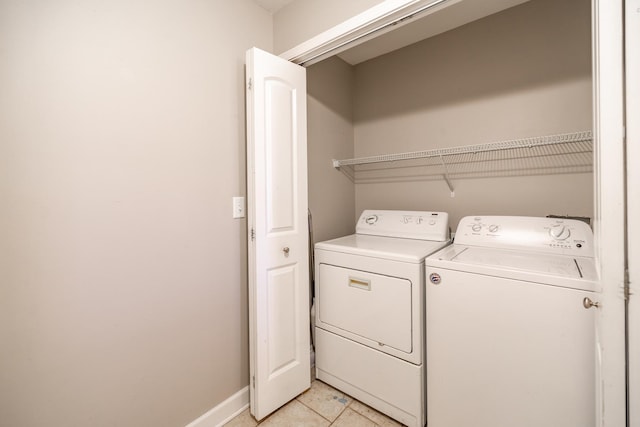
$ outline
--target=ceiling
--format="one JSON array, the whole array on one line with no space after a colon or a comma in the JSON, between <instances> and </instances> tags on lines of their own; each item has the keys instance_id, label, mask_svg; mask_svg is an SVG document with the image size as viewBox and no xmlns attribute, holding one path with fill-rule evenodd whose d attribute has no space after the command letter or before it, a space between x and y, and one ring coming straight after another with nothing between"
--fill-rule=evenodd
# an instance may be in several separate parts
<instances>
[{"instance_id":1,"label":"ceiling","mask_svg":"<svg viewBox=\"0 0 640 427\"><path fill-rule=\"evenodd\" d=\"M296 0L255 0L253 1L263 8L272 13L276 12L283 7L290 3Z\"/></svg>"}]
</instances>

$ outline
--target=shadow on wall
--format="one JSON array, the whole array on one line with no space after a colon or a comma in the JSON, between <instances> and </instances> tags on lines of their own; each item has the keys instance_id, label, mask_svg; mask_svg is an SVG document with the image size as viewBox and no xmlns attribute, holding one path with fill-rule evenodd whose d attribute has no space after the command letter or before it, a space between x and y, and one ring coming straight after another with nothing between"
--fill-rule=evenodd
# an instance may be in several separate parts
<instances>
[{"instance_id":1,"label":"shadow on wall","mask_svg":"<svg viewBox=\"0 0 640 427\"><path fill-rule=\"evenodd\" d=\"M316 100L329 110L348 122L353 122L353 109L354 67L344 61L337 56L333 56L311 66L307 68L307 92L308 96ZM337 88L335 83L340 81Z\"/></svg>"},{"instance_id":2,"label":"shadow on wall","mask_svg":"<svg viewBox=\"0 0 640 427\"><path fill-rule=\"evenodd\" d=\"M453 104L470 103L478 99L493 98L509 92L524 92L568 81L591 79L591 55L590 0L534 0L363 63L355 66L356 95L355 124L419 111L441 109Z\"/></svg>"}]
</instances>

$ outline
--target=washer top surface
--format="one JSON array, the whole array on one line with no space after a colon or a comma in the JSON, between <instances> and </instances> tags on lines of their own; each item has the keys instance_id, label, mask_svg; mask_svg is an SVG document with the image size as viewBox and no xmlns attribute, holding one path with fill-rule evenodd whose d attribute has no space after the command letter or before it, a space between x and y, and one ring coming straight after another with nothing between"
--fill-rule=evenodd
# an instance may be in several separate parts
<instances>
[{"instance_id":1,"label":"washer top surface","mask_svg":"<svg viewBox=\"0 0 640 427\"><path fill-rule=\"evenodd\" d=\"M520 217L465 217L461 221L453 244L428 258L426 263L431 266L492 276L504 277L584 290L595 290L598 277L593 256L592 234L589 226L580 221L563 219Z\"/></svg>"},{"instance_id":2,"label":"washer top surface","mask_svg":"<svg viewBox=\"0 0 640 427\"><path fill-rule=\"evenodd\" d=\"M593 258L543 254L536 252L465 246L454 243L429 257L424 262L431 268L442 268L481 275L507 278L583 290L595 291L598 277Z\"/></svg>"},{"instance_id":3,"label":"washer top surface","mask_svg":"<svg viewBox=\"0 0 640 427\"><path fill-rule=\"evenodd\" d=\"M554 275L558 276L578 279L584 277L582 270L575 257L549 255L536 253L533 254L522 251L515 251L496 249L490 250L468 247L460 251L456 251L455 260L462 263L481 265L488 265L500 268L529 271Z\"/></svg>"}]
</instances>

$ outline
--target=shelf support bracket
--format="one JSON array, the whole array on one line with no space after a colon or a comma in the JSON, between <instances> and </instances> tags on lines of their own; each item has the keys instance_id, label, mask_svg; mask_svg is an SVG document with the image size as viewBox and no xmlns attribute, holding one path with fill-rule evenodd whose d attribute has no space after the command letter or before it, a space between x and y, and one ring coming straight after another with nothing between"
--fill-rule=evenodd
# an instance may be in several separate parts
<instances>
[{"instance_id":1,"label":"shelf support bracket","mask_svg":"<svg viewBox=\"0 0 640 427\"><path fill-rule=\"evenodd\" d=\"M341 172L351 181L355 183L356 182L355 175L355 171L353 167L347 166L342 167L340 160L332 159L332 164L335 169L340 171Z\"/></svg>"},{"instance_id":2,"label":"shelf support bracket","mask_svg":"<svg viewBox=\"0 0 640 427\"><path fill-rule=\"evenodd\" d=\"M445 173L444 172L443 177L450 191L450 196L451 198L455 197L455 192L451 182L449 178L449 173L446 164L442 155L439 156L439 157Z\"/></svg>"}]
</instances>

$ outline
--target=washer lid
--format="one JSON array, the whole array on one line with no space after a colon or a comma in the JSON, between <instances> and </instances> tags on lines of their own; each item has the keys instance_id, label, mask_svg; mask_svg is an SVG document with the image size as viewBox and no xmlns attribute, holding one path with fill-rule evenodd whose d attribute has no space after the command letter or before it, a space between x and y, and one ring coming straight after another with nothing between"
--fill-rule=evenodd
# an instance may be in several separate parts
<instances>
[{"instance_id":1,"label":"washer lid","mask_svg":"<svg viewBox=\"0 0 640 427\"><path fill-rule=\"evenodd\" d=\"M423 240L408 239L354 234L323 242L316 243L315 250L325 250L392 260L413 263L420 263L428 256L449 244L449 241L439 242Z\"/></svg>"},{"instance_id":2,"label":"washer lid","mask_svg":"<svg viewBox=\"0 0 640 427\"><path fill-rule=\"evenodd\" d=\"M597 280L597 272L592 258L561 255L553 255L530 251L482 248L454 244L435 254L426 261L429 265L457 270L550 284L588 290L595 290L594 285Z\"/></svg>"},{"instance_id":3,"label":"washer lid","mask_svg":"<svg viewBox=\"0 0 640 427\"><path fill-rule=\"evenodd\" d=\"M476 248L469 248L457 254L455 261L471 264L479 264L518 270L522 270L548 274L556 276L576 278L583 278L584 274L581 269L575 257L557 256L536 253L535 255L526 252L503 250L480 250Z\"/></svg>"}]
</instances>

